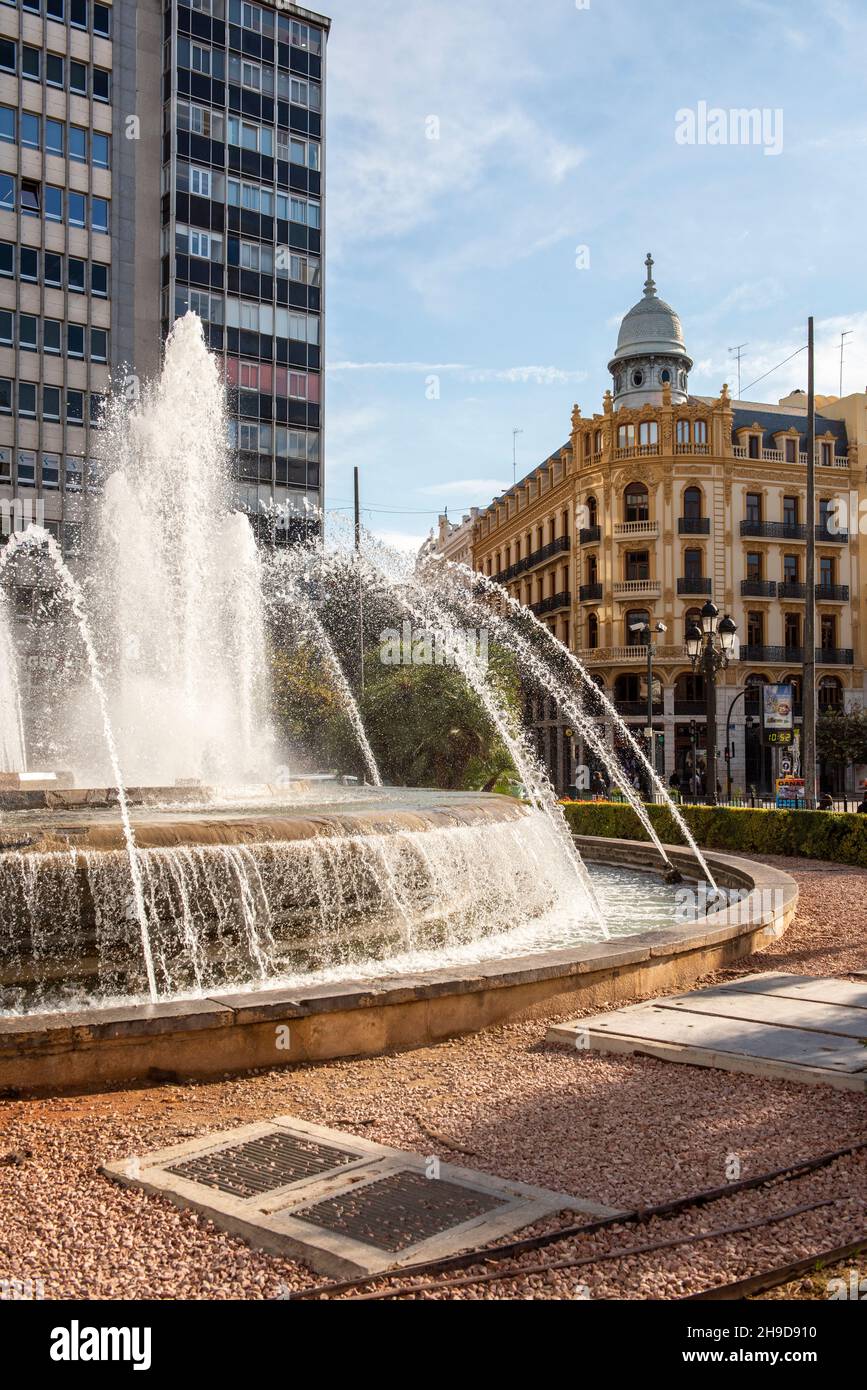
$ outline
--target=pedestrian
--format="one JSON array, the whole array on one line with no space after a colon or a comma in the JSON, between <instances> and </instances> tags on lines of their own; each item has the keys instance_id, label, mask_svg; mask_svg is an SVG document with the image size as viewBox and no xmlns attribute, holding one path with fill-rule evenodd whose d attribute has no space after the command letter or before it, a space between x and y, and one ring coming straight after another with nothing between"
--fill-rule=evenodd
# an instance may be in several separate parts
<instances>
[{"instance_id":1,"label":"pedestrian","mask_svg":"<svg viewBox=\"0 0 867 1390\"><path fill-rule=\"evenodd\" d=\"M829 792L825 792L819 799L817 805L817 809L824 811L828 811L833 809L833 800Z\"/></svg>"},{"instance_id":2,"label":"pedestrian","mask_svg":"<svg viewBox=\"0 0 867 1390\"><path fill-rule=\"evenodd\" d=\"M856 809L858 813L863 813L867 814L867 793L866 791L862 800Z\"/></svg>"}]
</instances>

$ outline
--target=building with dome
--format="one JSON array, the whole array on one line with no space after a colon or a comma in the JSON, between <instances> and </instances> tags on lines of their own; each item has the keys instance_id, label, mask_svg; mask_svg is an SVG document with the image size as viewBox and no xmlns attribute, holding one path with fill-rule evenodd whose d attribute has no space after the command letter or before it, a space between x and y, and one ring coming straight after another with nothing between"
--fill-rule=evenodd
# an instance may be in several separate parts
<instances>
[{"instance_id":1,"label":"building with dome","mask_svg":"<svg viewBox=\"0 0 867 1390\"><path fill-rule=\"evenodd\" d=\"M736 658L718 675L716 708L718 775L725 792L729 767L734 791L769 793L780 769L780 751L764 747L759 726L760 684L790 683L794 688L796 728L801 716L807 524L816 526L816 683L820 708L865 705L866 638L860 600L867 571L867 519L867 394L816 398L817 516L806 518L806 394L796 390L775 404L735 400L724 383L715 397L690 394L691 360L677 312L658 296L649 254L643 296L622 321L600 412L586 418L575 406L566 443L472 519L472 564L530 607L581 659L639 736L647 726L647 664L644 625L665 627L656 636L653 694L653 745L659 773L687 781L705 758L705 693L685 651L685 633L709 599L737 624ZM559 790L576 782L576 768L588 766L579 742L553 703L532 700L531 715L541 749ZM840 774L826 767L824 783L833 786Z\"/></svg>"}]
</instances>

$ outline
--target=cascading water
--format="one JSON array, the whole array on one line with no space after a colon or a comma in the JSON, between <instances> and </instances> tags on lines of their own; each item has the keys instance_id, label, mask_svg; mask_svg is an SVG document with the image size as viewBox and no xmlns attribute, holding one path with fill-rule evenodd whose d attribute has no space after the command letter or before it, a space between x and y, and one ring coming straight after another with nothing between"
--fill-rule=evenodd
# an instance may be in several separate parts
<instances>
[{"instance_id":1,"label":"cascading water","mask_svg":"<svg viewBox=\"0 0 867 1390\"><path fill-rule=\"evenodd\" d=\"M248 520L231 510L224 391L215 358L206 350L199 319L190 313L176 323L166 345L164 367L159 379L143 388L139 403L112 397L103 434L103 451L109 471L94 539L90 590L94 625L106 668L111 672L110 705L122 765L132 784L168 785L192 778L220 785L267 779L274 759L269 707L261 561Z\"/></svg>"},{"instance_id":2,"label":"cascading water","mask_svg":"<svg viewBox=\"0 0 867 1390\"><path fill-rule=\"evenodd\" d=\"M12 624L5 592L0 585L0 772L26 772L26 755L20 687L18 677L17 658L12 633Z\"/></svg>"},{"instance_id":3,"label":"cascading water","mask_svg":"<svg viewBox=\"0 0 867 1390\"><path fill-rule=\"evenodd\" d=\"M564 659L586 685L588 674L536 618L490 580L442 564L416 567L369 536L331 536L330 542L262 556L246 516L232 511L224 391L195 315L178 321L167 343L163 374L134 401L112 400L103 433L107 482L88 525L83 575L71 573L54 539L35 527L0 550L0 575L21 551L46 560L60 583L63 615L75 617L68 641L84 659L90 686L65 679L48 692L52 744L85 787L113 786L103 812L72 803L69 815L4 816L0 825L0 1010L67 1007L122 997L163 997L421 968L589 940L644 927L648 907L621 919L618 895L606 897L580 858L549 778L514 704L473 651L457 646L451 655L458 675L483 711L526 791L526 801L383 789L377 759L346 670L355 670L369 604L434 630L470 621L488 628L524 675L553 697L607 767L665 857L642 803L561 671ZM272 776L276 766L317 765L315 747L276 746L271 713L271 665L304 649L337 700L330 715L351 728L371 786L315 792ZM0 587L0 772L24 769L24 745L12 638ZM128 787L163 787L153 808L128 795Z\"/></svg>"}]
</instances>

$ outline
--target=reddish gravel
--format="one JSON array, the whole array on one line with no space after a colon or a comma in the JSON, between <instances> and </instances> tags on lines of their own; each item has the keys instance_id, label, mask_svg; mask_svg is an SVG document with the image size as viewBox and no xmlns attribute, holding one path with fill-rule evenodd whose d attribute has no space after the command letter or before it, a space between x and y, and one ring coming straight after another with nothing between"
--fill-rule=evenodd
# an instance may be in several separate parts
<instances>
[{"instance_id":1,"label":"reddish gravel","mask_svg":"<svg viewBox=\"0 0 867 1390\"><path fill-rule=\"evenodd\" d=\"M867 1137L867 1098L850 1093L673 1065L647 1058L599 1057L544 1045L544 1024L532 1021L400 1055L285 1069L211 1082L62 1098L0 1101L0 1280L41 1281L47 1298L271 1298L321 1282L299 1265L255 1252L194 1215L105 1180L96 1169L104 1161L176 1143L197 1134L286 1113L501 1175L621 1207L659 1201L725 1182L728 1157L736 1154L745 1177ZM674 1297L857 1239L867 1230L867 1155L842 1160L816 1174L732 1197L672 1219L608 1230L525 1256L522 1263L581 1257L687 1233L711 1231L832 1197L835 1204L746 1234L582 1268L416 1295L427 1298L576 1298L586 1288L592 1298ZM867 968L867 871L803 861L772 859L796 875L803 893L798 917L787 936L725 976L760 969L842 975ZM825 1296L823 1288L799 1296Z\"/></svg>"}]
</instances>

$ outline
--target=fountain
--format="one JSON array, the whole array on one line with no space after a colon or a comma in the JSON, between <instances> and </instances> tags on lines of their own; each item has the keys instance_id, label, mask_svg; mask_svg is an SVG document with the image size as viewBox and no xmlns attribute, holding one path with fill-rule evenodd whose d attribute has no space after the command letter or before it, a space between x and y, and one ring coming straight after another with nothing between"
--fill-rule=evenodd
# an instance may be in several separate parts
<instances>
[{"instance_id":1,"label":"fountain","mask_svg":"<svg viewBox=\"0 0 867 1390\"><path fill-rule=\"evenodd\" d=\"M653 843L640 866L687 870L696 860L707 883L717 871L695 847L675 865L580 696L590 677L542 624L490 580L430 558L419 566L365 535L360 550L342 522L322 517L326 540L267 552L258 549L247 517L233 509L222 383L196 317L188 313L167 341L163 373L134 401L112 398L102 432L105 482L88 515L84 560L73 572L53 538L33 525L0 550L0 1032L15 1016L202 1002L203 1009L277 990L298 996L364 982L372 991L408 976L425 979L544 957L577 976L581 952L621 952L676 921L675 893L644 872L586 864L507 688L478 651L453 643L450 664L483 713L523 787L523 797L384 786L353 678L361 619L369 646L382 629L408 621L416 632L484 627L519 677L553 695L639 814ZM303 650L312 658L346 725L349 764L323 775L316 747L286 747L271 689L274 661ZM18 564L41 565L57 596L49 621L62 672L22 695L17 673L20 639L5 595ZM26 759L33 766L70 768L75 786L27 792Z\"/></svg>"}]
</instances>

